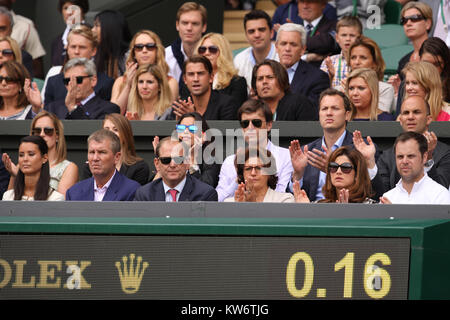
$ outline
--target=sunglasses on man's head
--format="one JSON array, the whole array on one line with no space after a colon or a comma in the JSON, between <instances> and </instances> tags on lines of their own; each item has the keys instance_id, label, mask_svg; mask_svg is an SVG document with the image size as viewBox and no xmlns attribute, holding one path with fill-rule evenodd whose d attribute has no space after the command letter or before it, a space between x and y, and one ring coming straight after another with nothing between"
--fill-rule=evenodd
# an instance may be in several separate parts
<instances>
[{"instance_id":1,"label":"sunglasses on man's head","mask_svg":"<svg viewBox=\"0 0 450 320\"><path fill-rule=\"evenodd\" d=\"M198 127L195 125L191 125L187 126L185 125L179 124L177 125L176 126L176 130L178 133L182 133L185 132L186 128L192 133L196 133L198 131Z\"/></svg>"},{"instance_id":2,"label":"sunglasses on man's head","mask_svg":"<svg viewBox=\"0 0 450 320\"><path fill-rule=\"evenodd\" d=\"M347 162L345 162L340 165L334 162L331 162L328 166L329 172L332 173L336 173L340 167L341 169L341 171L345 174L349 174L354 168L352 164Z\"/></svg>"},{"instance_id":3,"label":"sunglasses on man's head","mask_svg":"<svg viewBox=\"0 0 450 320\"><path fill-rule=\"evenodd\" d=\"M93 76L88 75L86 76L79 76L75 77L76 81L77 84L81 84L85 78L89 78ZM66 86L69 84L71 78L63 78L63 81Z\"/></svg>"},{"instance_id":4,"label":"sunglasses on man's head","mask_svg":"<svg viewBox=\"0 0 450 320\"><path fill-rule=\"evenodd\" d=\"M216 54L219 50L220 49L216 46L210 46L208 47L204 46L200 46L198 49L198 53L201 54L202 54L206 53L207 49L211 54Z\"/></svg>"},{"instance_id":5,"label":"sunglasses on man's head","mask_svg":"<svg viewBox=\"0 0 450 320\"><path fill-rule=\"evenodd\" d=\"M183 163L184 159L184 157L182 156L179 156L175 157L160 157L158 158L161 163L165 165L169 165L170 164L172 160L177 164L179 164Z\"/></svg>"},{"instance_id":6,"label":"sunglasses on man's head","mask_svg":"<svg viewBox=\"0 0 450 320\"><path fill-rule=\"evenodd\" d=\"M145 44L135 44L134 46L134 50L137 51L141 51L145 48L144 47L149 51L155 50L157 46L156 43L149 43Z\"/></svg>"},{"instance_id":7,"label":"sunglasses on man's head","mask_svg":"<svg viewBox=\"0 0 450 320\"><path fill-rule=\"evenodd\" d=\"M39 136L43 130L45 135L49 136L53 136L55 129L55 128L46 127L42 128L38 127L36 127L32 129L32 135L37 136Z\"/></svg>"},{"instance_id":8,"label":"sunglasses on man's head","mask_svg":"<svg viewBox=\"0 0 450 320\"><path fill-rule=\"evenodd\" d=\"M247 128L249 126L250 122L251 121L254 127L259 128L262 126L263 121L260 119L254 119L250 120L242 120L241 119L240 124L242 128Z\"/></svg>"},{"instance_id":9,"label":"sunglasses on man's head","mask_svg":"<svg viewBox=\"0 0 450 320\"><path fill-rule=\"evenodd\" d=\"M5 56L10 56L14 55L14 54L13 50L9 49L3 49L5 50L1 50L2 55Z\"/></svg>"},{"instance_id":10,"label":"sunglasses on man's head","mask_svg":"<svg viewBox=\"0 0 450 320\"><path fill-rule=\"evenodd\" d=\"M5 79L6 83L12 83L20 81L18 80L20 79L11 78L13 77L8 77L0 76L0 83L2 83Z\"/></svg>"},{"instance_id":11,"label":"sunglasses on man's head","mask_svg":"<svg viewBox=\"0 0 450 320\"><path fill-rule=\"evenodd\" d=\"M417 22L423 20L425 20L425 17L419 14L420 15L415 14L417 15L413 15L404 17L401 18L400 23L401 25L405 25L408 21L409 20L411 20L413 22Z\"/></svg>"}]
</instances>

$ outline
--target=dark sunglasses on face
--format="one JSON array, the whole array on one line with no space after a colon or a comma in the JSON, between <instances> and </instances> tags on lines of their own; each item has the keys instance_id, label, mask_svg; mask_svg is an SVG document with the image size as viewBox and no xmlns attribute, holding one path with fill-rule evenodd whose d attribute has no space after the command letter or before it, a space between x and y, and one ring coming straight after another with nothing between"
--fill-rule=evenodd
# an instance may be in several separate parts
<instances>
[{"instance_id":1,"label":"dark sunglasses on face","mask_svg":"<svg viewBox=\"0 0 450 320\"><path fill-rule=\"evenodd\" d=\"M32 129L32 135L33 135L37 136L41 134L42 130L44 131L45 135L49 136L53 136L55 130L54 128L46 127L42 128L38 127L36 127Z\"/></svg>"},{"instance_id":2,"label":"dark sunglasses on face","mask_svg":"<svg viewBox=\"0 0 450 320\"><path fill-rule=\"evenodd\" d=\"M254 127L259 128L262 126L263 121L260 119L253 119L251 120L241 120L240 123L242 128L247 128L249 126L250 122L251 121Z\"/></svg>"},{"instance_id":3,"label":"dark sunglasses on face","mask_svg":"<svg viewBox=\"0 0 450 320\"><path fill-rule=\"evenodd\" d=\"M2 83L5 79L6 83L12 83L17 82L20 80L10 77L8 77L0 76L0 83Z\"/></svg>"},{"instance_id":4,"label":"dark sunglasses on face","mask_svg":"<svg viewBox=\"0 0 450 320\"><path fill-rule=\"evenodd\" d=\"M92 76L88 75L86 76L79 76L75 77L76 81L77 84L81 84L85 78L89 78ZM63 81L66 86L69 84L70 80L70 78L63 78Z\"/></svg>"},{"instance_id":5,"label":"dark sunglasses on face","mask_svg":"<svg viewBox=\"0 0 450 320\"><path fill-rule=\"evenodd\" d=\"M2 55L5 56L10 56L14 55L14 54L13 50L9 49L3 49L5 50L1 50Z\"/></svg>"},{"instance_id":6,"label":"dark sunglasses on face","mask_svg":"<svg viewBox=\"0 0 450 320\"><path fill-rule=\"evenodd\" d=\"M184 157L182 156L179 156L175 157L160 157L158 158L161 163L165 165L169 165L170 164L172 160L177 164L179 164L183 163L184 159Z\"/></svg>"},{"instance_id":7,"label":"dark sunglasses on face","mask_svg":"<svg viewBox=\"0 0 450 320\"><path fill-rule=\"evenodd\" d=\"M207 49L211 54L216 54L218 51L219 50L217 46L211 46L207 47L205 46L200 46L198 49L198 53L201 54L202 54L206 53Z\"/></svg>"},{"instance_id":8,"label":"dark sunglasses on face","mask_svg":"<svg viewBox=\"0 0 450 320\"><path fill-rule=\"evenodd\" d=\"M141 51L145 48L144 47L149 51L155 50L157 46L156 43L149 43L145 44L135 44L134 46L134 50L137 51Z\"/></svg>"},{"instance_id":9,"label":"dark sunglasses on face","mask_svg":"<svg viewBox=\"0 0 450 320\"><path fill-rule=\"evenodd\" d=\"M340 167L341 169L341 171L345 174L349 174L353 169L354 168L352 164L347 162L343 163L340 165L334 162L331 162L328 166L329 172L332 173L336 173Z\"/></svg>"},{"instance_id":10,"label":"dark sunglasses on face","mask_svg":"<svg viewBox=\"0 0 450 320\"><path fill-rule=\"evenodd\" d=\"M178 133L182 133L185 132L186 128L192 133L196 133L198 131L198 127L195 125L190 125L188 126L179 124L175 126Z\"/></svg>"},{"instance_id":11,"label":"dark sunglasses on face","mask_svg":"<svg viewBox=\"0 0 450 320\"><path fill-rule=\"evenodd\" d=\"M399 24L404 25L409 21L407 20L411 20L413 22L417 22L425 19L426 18L421 15L412 15L410 16L402 17Z\"/></svg>"}]
</instances>

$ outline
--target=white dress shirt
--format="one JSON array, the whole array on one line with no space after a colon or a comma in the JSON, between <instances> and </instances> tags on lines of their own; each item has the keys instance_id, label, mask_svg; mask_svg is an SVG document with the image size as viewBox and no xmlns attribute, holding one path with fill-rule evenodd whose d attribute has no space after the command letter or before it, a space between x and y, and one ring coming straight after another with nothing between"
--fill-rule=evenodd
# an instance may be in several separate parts
<instances>
[{"instance_id":1,"label":"white dress shirt","mask_svg":"<svg viewBox=\"0 0 450 320\"><path fill-rule=\"evenodd\" d=\"M182 71L173 53L172 48L173 47L169 46L165 48L165 59L169 67L169 73L168 75L172 77L178 82L180 79L182 72ZM184 57L184 61L186 61L188 57L184 51L183 44L181 44L181 51Z\"/></svg>"},{"instance_id":2,"label":"white dress shirt","mask_svg":"<svg viewBox=\"0 0 450 320\"><path fill-rule=\"evenodd\" d=\"M173 189L177 190L176 199L177 203L179 200L180 195L184 188L186 181L186 175L184 178L176 187L172 188L171 188L162 181L164 190L165 197L165 201L168 202L174 202L171 193L168 191Z\"/></svg>"}]
</instances>

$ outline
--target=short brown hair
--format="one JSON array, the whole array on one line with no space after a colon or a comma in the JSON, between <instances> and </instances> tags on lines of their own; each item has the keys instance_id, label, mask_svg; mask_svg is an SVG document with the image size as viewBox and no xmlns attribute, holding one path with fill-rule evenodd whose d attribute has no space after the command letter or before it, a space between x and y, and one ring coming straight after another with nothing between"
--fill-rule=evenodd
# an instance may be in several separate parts
<instances>
[{"instance_id":1,"label":"short brown hair","mask_svg":"<svg viewBox=\"0 0 450 320\"><path fill-rule=\"evenodd\" d=\"M202 17L202 23L204 26L207 22L207 9L202 5L195 2L186 2L178 9L176 17L176 21L179 21L182 14L192 11L199 11Z\"/></svg>"},{"instance_id":2,"label":"short brown hair","mask_svg":"<svg viewBox=\"0 0 450 320\"><path fill-rule=\"evenodd\" d=\"M213 68L211 63L207 57L200 55L193 55L186 60L183 65L183 74L185 74L187 65L191 63L199 63L203 64L205 68L210 75L213 73Z\"/></svg>"},{"instance_id":3,"label":"short brown hair","mask_svg":"<svg viewBox=\"0 0 450 320\"><path fill-rule=\"evenodd\" d=\"M336 32L339 32L339 29L342 27L353 27L357 29L358 29L359 34L362 35L363 29L362 23L358 17L350 16L344 16L337 22L336 27Z\"/></svg>"},{"instance_id":4,"label":"short brown hair","mask_svg":"<svg viewBox=\"0 0 450 320\"><path fill-rule=\"evenodd\" d=\"M265 101L258 99L250 99L245 102L242 105L238 110L238 120L240 121L242 117L242 114L248 114L257 112L260 110L263 112L266 122L273 122L273 114L271 110Z\"/></svg>"},{"instance_id":5,"label":"short brown hair","mask_svg":"<svg viewBox=\"0 0 450 320\"><path fill-rule=\"evenodd\" d=\"M114 155L121 151L121 144L119 139L117 135L114 133L106 129L101 129L96 131L89 136L87 141L89 147L89 144L92 140L98 142L102 142L105 140L109 140L111 144L111 149Z\"/></svg>"}]
</instances>

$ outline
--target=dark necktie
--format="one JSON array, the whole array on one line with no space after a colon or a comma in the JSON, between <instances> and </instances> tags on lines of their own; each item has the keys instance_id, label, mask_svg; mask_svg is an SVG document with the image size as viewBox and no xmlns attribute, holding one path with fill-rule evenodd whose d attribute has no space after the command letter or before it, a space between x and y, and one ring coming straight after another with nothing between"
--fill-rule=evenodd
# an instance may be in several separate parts
<instances>
[{"instance_id":1,"label":"dark necktie","mask_svg":"<svg viewBox=\"0 0 450 320\"><path fill-rule=\"evenodd\" d=\"M312 24L308 24L306 27L307 35L310 36L311 36L311 31L312 33L313 28Z\"/></svg>"}]
</instances>

